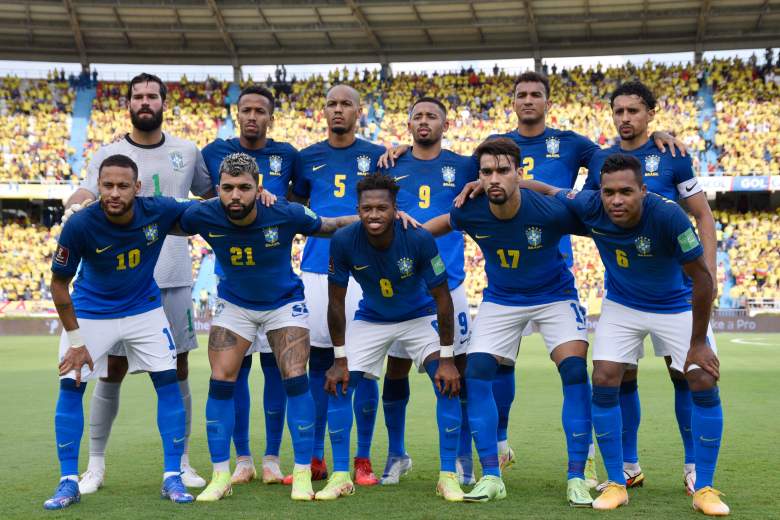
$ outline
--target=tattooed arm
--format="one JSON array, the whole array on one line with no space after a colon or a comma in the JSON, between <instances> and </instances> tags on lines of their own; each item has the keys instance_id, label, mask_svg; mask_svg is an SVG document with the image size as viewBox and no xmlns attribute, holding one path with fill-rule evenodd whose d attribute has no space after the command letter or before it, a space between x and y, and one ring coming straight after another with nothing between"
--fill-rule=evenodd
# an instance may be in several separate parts
<instances>
[{"instance_id":1,"label":"tattooed arm","mask_svg":"<svg viewBox=\"0 0 780 520\"><path fill-rule=\"evenodd\" d=\"M335 217L321 217L321 226L318 232L313 236L322 237L329 237L337 230L359 220L358 215L347 215L349 216Z\"/></svg>"},{"instance_id":2,"label":"tattooed arm","mask_svg":"<svg viewBox=\"0 0 780 520\"><path fill-rule=\"evenodd\" d=\"M309 330L299 327L289 326L267 332L267 338L274 353L283 379L286 379L303 375L306 373L306 366L308 362L310 345L309 340Z\"/></svg>"}]
</instances>

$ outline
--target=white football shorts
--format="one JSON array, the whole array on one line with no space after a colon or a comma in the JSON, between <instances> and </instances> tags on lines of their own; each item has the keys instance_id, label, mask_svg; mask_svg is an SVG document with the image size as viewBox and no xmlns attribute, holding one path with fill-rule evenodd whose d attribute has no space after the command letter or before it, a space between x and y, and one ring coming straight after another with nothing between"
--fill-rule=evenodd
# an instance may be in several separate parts
<instances>
[{"instance_id":1,"label":"white football shorts","mask_svg":"<svg viewBox=\"0 0 780 520\"><path fill-rule=\"evenodd\" d=\"M304 290L306 303L309 311L310 346L320 348L333 348L327 323L328 293L328 275L308 272L301 272L301 278L304 284ZM351 276L348 285L345 306L345 311L347 326L354 320L354 315L362 298L362 290L360 286Z\"/></svg>"},{"instance_id":2,"label":"white football shorts","mask_svg":"<svg viewBox=\"0 0 780 520\"><path fill-rule=\"evenodd\" d=\"M308 313L305 301L291 302L275 309L267 310L253 310L238 306L220 298L216 302L215 311L211 326L220 326L233 332L248 341L254 342L259 333L266 334L271 331L286 327L296 327L308 329Z\"/></svg>"}]
</instances>

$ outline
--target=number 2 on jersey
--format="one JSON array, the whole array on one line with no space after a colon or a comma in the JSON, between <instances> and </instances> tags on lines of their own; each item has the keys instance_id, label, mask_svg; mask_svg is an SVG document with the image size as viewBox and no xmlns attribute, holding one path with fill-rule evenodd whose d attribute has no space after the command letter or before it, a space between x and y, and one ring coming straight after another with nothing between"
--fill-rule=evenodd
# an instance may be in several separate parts
<instances>
[{"instance_id":1,"label":"number 2 on jersey","mask_svg":"<svg viewBox=\"0 0 780 520\"><path fill-rule=\"evenodd\" d=\"M522 163L523 161L523 178L531 180L533 176L532 172L534 168L534 161L533 157L524 157Z\"/></svg>"},{"instance_id":2,"label":"number 2 on jersey","mask_svg":"<svg viewBox=\"0 0 780 520\"><path fill-rule=\"evenodd\" d=\"M125 270L129 267L130 269L137 267L140 262L140 249L132 249L127 252L116 255L117 261L116 271Z\"/></svg>"},{"instance_id":3,"label":"number 2 on jersey","mask_svg":"<svg viewBox=\"0 0 780 520\"><path fill-rule=\"evenodd\" d=\"M629 261L626 252L617 248L615 251L616 255L616 260L619 267L625 268L629 268Z\"/></svg>"},{"instance_id":4,"label":"number 2 on jersey","mask_svg":"<svg viewBox=\"0 0 780 520\"><path fill-rule=\"evenodd\" d=\"M229 251L231 256L231 264L237 266L254 266L255 264L253 257L253 252L251 247L244 247L243 249L240 247L231 247Z\"/></svg>"}]
</instances>

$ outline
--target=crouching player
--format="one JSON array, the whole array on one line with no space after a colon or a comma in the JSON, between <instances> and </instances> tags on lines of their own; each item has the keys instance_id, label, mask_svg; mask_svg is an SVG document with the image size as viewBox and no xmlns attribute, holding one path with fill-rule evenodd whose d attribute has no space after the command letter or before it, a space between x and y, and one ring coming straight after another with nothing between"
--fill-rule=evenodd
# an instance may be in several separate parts
<instances>
[{"instance_id":1,"label":"crouching player","mask_svg":"<svg viewBox=\"0 0 780 520\"><path fill-rule=\"evenodd\" d=\"M529 183L564 202L589 228L606 270L606 296L595 337L593 380L592 415L593 426L609 479L601 494L593 503L595 509L613 509L628 503L624 474L621 436L622 424L619 400L620 383L627 366L636 365L643 354L643 343L646 336L651 335L654 347L664 355L671 353L671 368L684 373L692 393L693 409L691 421L697 474L692 507L708 515L722 516L729 514L729 508L720 498L721 493L712 487L723 428L723 416L718 387L719 367L712 330L709 326L714 282L704 258L703 249L689 219L675 202L647 191L640 162L631 155L613 154L604 161L600 174L601 191L564 192L533 181ZM686 281L686 276L692 280L692 288Z\"/></svg>"},{"instance_id":2,"label":"crouching player","mask_svg":"<svg viewBox=\"0 0 780 520\"><path fill-rule=\"evenodd\" d=\"M304 206L279 199L271 208L257 205L259 173L256 161L244 152L226 156L220 166L219 197L193 207L182 215L180 225L184 233L199 234L210 244L224 273L218 284L218 300L209 336L208 347L211 375L206 411L207 438L214 470L211 482L196 500L210 502L232 494L231 475L229 470L230 446L235 420L235 383L246 352L260 330L266 334L280 370L287 399L288 425L291 433L295 463L291 496L293 500L311 500L313 496L310 464L313 446L314 406L306 373L310 345L302 283L291 267L291 246L296 234L327 236L338 228L355 221L357 217L321 218Z\"/></svg>"},{"instance_id":3,"label":"crouching player","mask_svg":"<svg viewBox=\"0 0 780 520\"><path fill-rule=\"evenodd\" d=\"M395 218L398 187L390 177L373 173L357 184L359 221L334 234L330 247L328 323L336 361L326 374L326 388L330 394L328 406L328 425L333 453L334 471L325 488L316 493L316 500L332 500L355 492L349 473L349 452L352 423L352 394L362 379L379 379L388 350L393 343L402 346L421 371L425 370L432 380L437 400L436 414L439 432L440 472L436 492L447 501L462 501L463 497L457 478L455 462L459 440L461 413L459 397L460 381L453 357L454 315L445 266L438 252L434 238L426 230L404 228ZM350 275L360 284L363 294L354 321L346 332L345 298Z\"/></svg>"},{"instance_id":4,"label":"crouching player","mask_svg":"<svg viewBox=\"0 0 780 520\"><path fill-rule=\"evenodd\" d=\"M106 376L108 352L115 343L125 344L130 372L149 372L158 397L157 422L162 441L164 457L162 497L181 504L194 501L182 483L180 464L185 442L185 411L176 375L177 356L169 325L162 308L160 291L152 276L166 235L175 228L180 216L193 202L182 202L166 197L135 197L141 187L136 163L125 155L113 155L103 160L99 168L97 184L100 201L73 215L63 228L52 264L51 292L63 329L59 351L60 390L55 413L55 433L61 470L61 481L53 497L44 503L45 509L62 509L80 500L78 481L78 456L84 424L82 399L86 386L82 381ZM82 263L72 296L68 291L69 283Z\"/></svg>"}]
</instances>

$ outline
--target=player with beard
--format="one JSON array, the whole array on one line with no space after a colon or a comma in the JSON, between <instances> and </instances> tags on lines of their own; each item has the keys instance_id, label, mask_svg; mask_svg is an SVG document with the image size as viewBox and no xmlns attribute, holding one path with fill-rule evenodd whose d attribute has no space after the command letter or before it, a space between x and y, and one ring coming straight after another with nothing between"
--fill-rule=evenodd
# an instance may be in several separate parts
<instances>
[{"instance_id":1,"label":"player with beard","mask_svg":"<svg viewBox=\"0 0 780 520\"><path fill-rule=\"evenodd\" d=\"M259 182L264 192L269 192L279 197L286 196L299 159L298 151L289 143L275 141L266 135L273 123L274 97L272 92L260 85L249 85L240 92L237 104L237 117L240 134L237 138L217 139L205 147L202 152L214 185L219 185L219 167L224 158L232 153L241 152L253 157L259 168ZM258 351L264 378L263 404L266 446L263 462L262 481L267 484L282 482L284 476L280 470L279 453L284 427L286 400L279 369L264 333L261 333L247 352L237 378L235 394L236 416L233 440L236 452L237 463L232 478L232 484L246 483L257 477L249 443L250 397L248 380L252 364L252 354ZM221 276L222 270L219 264L215 264L215 273Z\"/></svg>"},{"instance_id":2,"label":"player with beard","mask_svg":"<svg viewBox=\"0 0 780 520\"><path fill-rule=\"evenodd\" d=\"M213 196L210 178L201 154L195 144L162 131L163 118L167 89L161 79L151 74L141 73L130 80L128 106L133 129L120 140L102 147L95 153L89 164L86 183L74 193L66 203L66 217L78 210L82 204L98 197L98 167L106 157L120 153L132 158L138 165L141 196L167 196L186 198L190 192L203 197ZM186 410L186 436L189 441L192 403L188 379L188 352L198 347L193 324L191 258L186 237L167 236L154 272L155 280L161 290L163 308L169 323L177 353L177 378ZM97 382L90 405L90 455L88 468L78 483L82 494L94 493L102 486L105 474L105 451L112 425L118 411L120 386L128 370L128 362L121 342L109 351L107 375ZM206 483L189 464L187 441L182 458L182 479L188 487L202 487Z\"/></svg>"},{"instance_id":3,"label":"player with beard","mask_svg":"<svg viewBox=\"0 0 780 520\"><path fill-rule=\"evenodd\" d=\"M357 205L356 188L358 181L376 170L378 158L385 152L385 148L357 138L355 134L362 109L358 92L348 85L336 85L327 92L324 111L328 127L327 140L311 145L300 152L300 165L289 200L308 203L310 208L323 217L334 217L353 214ZM310 315L309 320L312 347L309 371L312 392L316 405L316 419L312 474L313 479L327 478L327 469L323 461L325 429L327 418L328 397L324 389L326 372L333 364L333 349L326 318L328 302L328 263L330 238L311 237L306 242L301 264L302 276ZM356 485L374 485L379 482L373 472L370 459L370 450L379 398L377 381L364 378L355 389L353 405L357 427L357 452L354 461ZM359 286L350 278L346 299L348 321L352 321L361 293Z\"/></svg>"}]
</instances>

